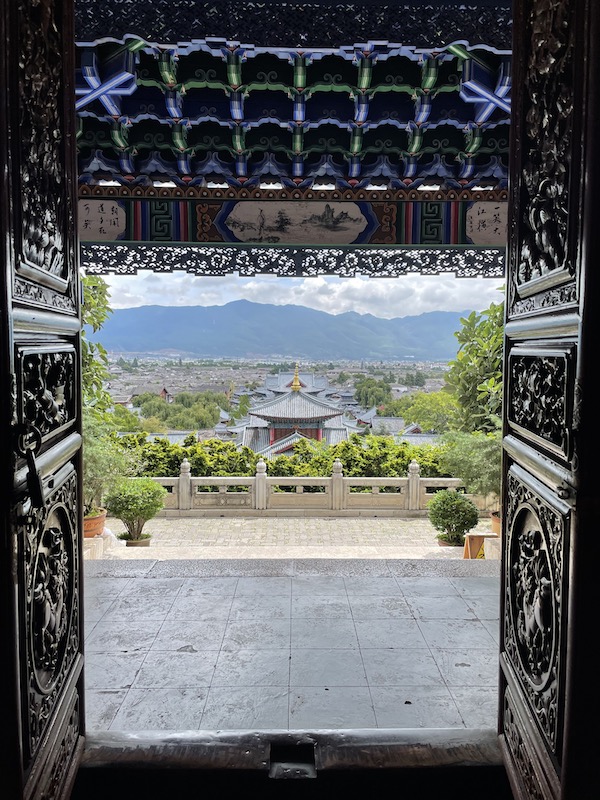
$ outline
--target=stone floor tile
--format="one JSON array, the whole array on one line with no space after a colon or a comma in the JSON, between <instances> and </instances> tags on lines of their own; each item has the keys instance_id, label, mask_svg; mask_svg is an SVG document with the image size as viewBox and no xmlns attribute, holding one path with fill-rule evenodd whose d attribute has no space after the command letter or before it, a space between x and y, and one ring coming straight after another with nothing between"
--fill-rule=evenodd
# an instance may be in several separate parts
<instances>
[{"instance_id":1,"label":"stone floor tile","mask_svg":"<svg viewBox=\"0 0 600 800\"><path fill-rule=\"evenodd\" d=\"M109 653L88 651L85 655L85 680L86 690L91 689L126 689L132 685L146 656L146 651L131 653L125 652Z\"/></svg>"},{"instance_id":2,"label":"stone floor tile","mask_svg":"<svg viewBox=\"0 0 600 800\"><path fill-rule=\"evenodd\" d=\"M247 577L239 577L237 585L235 595L269 595L267 596L281 595L290 596L292 579L287 577L279 577L267 576L263 577L253 576Z\"/></svg>"},{"instance_id":3,"label":"stone floor tile","mask_svg":"<svg viewBox=\"0 0 600 800\"><path fill-rule=\"evenodd\" d=\"M291 598L285 595L263 596L241 595L233 598L229 614L229 621L237 620L262 618L275 619L289 619L291 615Z\"/></svg>"},{"instance_id":4,"label":"stone floor tile","mask_svg":"<svg viewBox=\"0 0 600 800\"><path fill-rule=\"evenodd\" d=\"M210 594L195 594L183 597L179 596L173 601L168 615L168 619L180 618L197 621L200 620L228 620L230 609L232 604L233 596L229 595L222 597Z\"/></svg>"},{"instance_id":5,"label":"stone floor tile","mask_svg":"<svg viewBox=\"0 0 600 800\"><path fill-rule=\"evenodd\" d=\"M422 648L428 646L416 621L410 617L402 619L379 619L375 625L372 620L355 620L355 628L357 633L360 649L369 648Z\"/></svg>"},{"instance_id":6,"label":"stone floor tile","mask_svg":"<svg viewBox=\"0 0 600 800\"><path fill-rule=\"evenodd\" d=\"M433 577L423 576L421 577L397 577L396 579L403 596L408 597L449 597L460 593L450 578L444 577Z\"/></svg>"},{"instance_id":7,"label":"stone floor tile","mask_svg":"<svg viewBox=\"0 0 600 800\"><path fill-rule=\"evenodd\" d=\"M388 686L386 687L371 687L371 693L378 725L382 728L461 728L466 726L450 690L444 687L416 686Z\"/></svg>"},{"instance_id":8,"label":"stone floor tile","mask_svg":"<svg viewBox=\"0 0 600 800\"><path fill-rule=\"evenodd\" d=\"M88 731L104 731L108 730L124 700L128 690L124 689L120 690L112 689L96 689L88 688L85 694L85 713L86 727Z\"/></svg>"},{"instance_id":9,"label":"stone floor tile","mask_svg":"<svg viewBox=\"0 0 600 800\"><path fill-rule=\"evenodd\" d=\"M159 690L154 688L130 688L110 726L110 730L126 732L131 731L158 730L199 730L208 691L206 688L163 688Z\"/></svg>"},{"instance_id":10,"label":"stone floor tile","mask_svg":"<svg viewBox=\"0 0 600 800\"><path fill-rule=\"evenodd\" d=\"M220 651L212 680L211 687L235 687L260 685L265 686L288 686L290 669L290 651L289 647L275 649Z\"/></svg>"},{"instance_id":11,"label":"stone floor tile","mask_svg":"<svg viewBox=\"0 0 600 800\"><path fill-rule=\"evenodd\" d=\"M500 600L499 596L491 595L479 595L477 596L465 596L464 599L468 606L479 620L498 620L499 616L499 608Z\"/></svg>"},{"instance_id":12,"label":"stone floor tile","mask_svg":"<svg viewBox=\"0 0 600 800\"><path fill-rule=\"evenodd\" d=\"M289 682L291 687L300 686L306 687L359 686L367 686L365 671L360 651L351 649L308 649L294 648L291 653Z\"/></svg>"},{"instance_id":13,"label":"stone floor tile","mask_svg":"<svg viewBox=\"0 0 600 800\"><path fill-rule=\"evenodd\" d=\"M461 687L451 686L449 689L456 703L466 728L489 728L496 729L498 714L498 687Z\"/></svg>"},{"instance_id":14,"label":"stone floor tile","mask_svg":"<svg viewBox=\"0 0 600 800\"><path fill-rule=\"evenodd\" d=\"M390 618L412 618L411 610L405 599L397 594L392 596L356 596L349 598L352 615L355 620L376 620Z\"/></svg>"},{"instance_id":15,"label":"stone floor tile","mask_svg":"<svg viewBox=\"0 0 600 800\"><path fill-rule=\"evenodd\" d=\"M308 595L300 594L292 597L291 612L293 618L329 619L342 618L350 619L352 616L348 599L345 594L340 596L336 595Z\"/></svg>"},{"instance_id":16,"label":"stone floor tile","mask_svg":"<svg viewBox=\"0 0 600 800\"><path fill-rule=\"evenodd\" d=\"M463 597L456 596L434 597L413 597L406 598L407 603L416 618L428 620L441 620L445 621L460 620L472 620L476 619L475 613L469 607L466 601Z\"/></svg>"},{"instance_id":17,"label":"stone floor tile","mask_svg":"<svg viewBox=\"0 0 600 800\"><path fill-rule=\"evenodd\" d=\"M308 575L293 578L292 589L292 594L294 597L300 595L344 595L346 592L344 577L336 575Z\"/></svg>"},{"instance_id":18,"label":"stone floor tile","mask_svg":"<svg viewBox=\"0 0 600 800\"><path fill-rule=\"evenodd\" d=\"M465 647L470 648L489 648L494 642L493 638L487 628L478 620L422 620L418 619L417 623L429 647L439 649L445 649Z\"/></svg>"},{"instance_id":19,"label":"stone floor tile","mask_svg":"<svg viewBox=\"0 0 600 800\"><path fill-rule=\"evenodd\" d=\"M499 657L496 647L492 646L485 649L480 648L476 649L432 649L432 654L448 686L468 686L472 687L479 686L493 687L498 685Z\"/></svg>"},{"instance_id":20,"label":"stone floor tile","mask_svg":"<svg viewBox=\"0 0 600 800\"><path fill-rule=\"evenodd\" d=\"M328 649L332 648L339 649L353 649L358 648L358 640L353 620L337 619L293 619L291 629L291 643L292 649L299 648L304 649L309 648Z\"/></svg>"},{"instance_id":21,"label":"stone floor tile","mask_svg":"<svg viewBox=\"0 0 600 800\"><path fill-rule=\"evenodd\" d=\"M181 619L172 619L163 622L151 647L152 651L188 652L192 653L207 650L220 650L226 626L226 620L192 621Z\"/></svg>"},{"instance_id":22,"label":"stone floor tile","mask_svg":"<svg viewBox=\"0 0 600 800\"><path fill-rule=\"evenodd\" d=\"M290 730L305 730L330 729L339 730L357 728L376 728L377 724L370 693L368 688L360 687L335 686L331 688L295 687L290 693L290 705L289 724Z\"/></svg>"},{"instance_id":23,"label":"stone floor tile","mask_svg":"<svg viewBox=\"0 0 600 800\"><path fill-rule=\"evenodd\" d=\"M287 730L289 717L288 704L288 687L251 687L212 687L209 692L201 723L201 730Z\"/></svg>"},{"instance_id":24,"label":"stone floor tile","mask_svg":"<svg viewBox=\"0 0 600 800\"><path fill-rule=\"evenodd\" d=\"M395 578L383 576L365 577L353 576L355 577L345 577L344 582L348 596L375 595L375 596L384 594L401 596L401 591Z\"/></svg>"},{"instance_id":25,"label":"stone floor tile","mask_svg":"<svg viewBox=\"0 0 600 800\"><path fill-rule=\"evenodd\" d=\"M374 649L361 649L368 682L370 687L381 686L444 686L444 681L437 663L429 650L425 648L401 649Z\"/></svg>"},{"instance_id":26,"label":"stone floor tile","mask_svg":"<svg viewBox=\"0 0 600 800\"><path fill-rule=\"evenodd\" d=\"M148 653L139 670L134 684L135 688L198 688L210 686L219 653L218 650L205 650L194 653L157 651Z\"/></svg>"},{"instance_id":27,"label":"stone floor tile","mask_svg":"<svg viewBox=\"0 0 600 800\"><path fill-rule=\"evenodd\" d=\"M264 619L238 620L229 622L226 627L221 647L225 650L229 651L245 649L276 649L289 647L290 641L290 620L270 619Z\"/></svg>"},{"instance_id":28,"label":"stone floor tile","mask_svg":"<svg viewBox=\"0 0 600 800\"><path fill-rule=\"evenodd\" d=\"M128 619L100 621L95 625L94 629L87 639L85 644L87 652L129 652L142 650L147 651L153 643L157 635L158 626L162 623L156 620L138 620L132 617Z\"/></svg>"}]
</instances>

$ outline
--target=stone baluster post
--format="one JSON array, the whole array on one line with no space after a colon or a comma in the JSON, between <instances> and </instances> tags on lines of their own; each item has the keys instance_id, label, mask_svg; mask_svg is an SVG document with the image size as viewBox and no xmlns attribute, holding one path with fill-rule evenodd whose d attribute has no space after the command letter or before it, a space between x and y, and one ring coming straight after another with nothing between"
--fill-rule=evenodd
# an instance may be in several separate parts
<instances>
[{"instance_id":1,"label":"stone baluster post","mask_svg":"<svg viewBox=\"0 0 600 800\"><path fill-rule=\"evenodd\" d=\"M337 457L333 464L332 474L331 495L331 504L332 510L341 510L345 508L344 484L343 479L343 467L341 462Z\"/></svg>"},{"instance_id":2,"label":"stone baluster post","mask_svg":"<svg viewBox=\"0 0 600 800\"><path fill-rule=\"evenodd\" d=\"M410 463L408 469L408 506L409 510L420 510L420 499L421 495L420 486L420 466L417 461L413 459Z\"/></svg>"},{"instance_id":3,"label":"stone baluster post","mask_svg":"<svg viewBox=\"0 0 600 800\"><path fill-rule=\"evenodd\" d=\"M266 478L267 476L267 469L265 461L260 457L256 465L256 471L254 485L254 509L263 510L267 509L268 503Z\"/></svg>"},{"instance_id":4,"label":"stone baluster post","mask_svg":"<svg viewBox=\"0 0 600 800\"><path fill-rule=\"evenodd\" d=\"M192 507L191 471L191 466L187 458L184 458L180 467L180 474L178 484L178 506L180 510L190 510Z\"/></svg>"}]
</instances>

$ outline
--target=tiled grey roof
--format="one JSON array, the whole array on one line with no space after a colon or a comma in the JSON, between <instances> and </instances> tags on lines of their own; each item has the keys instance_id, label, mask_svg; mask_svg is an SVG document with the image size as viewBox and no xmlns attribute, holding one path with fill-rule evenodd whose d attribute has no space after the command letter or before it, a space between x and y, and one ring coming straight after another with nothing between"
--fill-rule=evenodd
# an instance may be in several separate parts
<instances>
[{"instance_id":1,"label":"tiled grey roof","mask_svg":"<svg viewBox=\"0 0 600 800\"><path fill-rule=\"evenodd\" d=\"M272 391L281 392L288 392L294 377L294 371L288 372L281 372L275 375L267 375L265 381L265 386ZM299 372L299 379L304 391L311 392L321 391L327 387L328 383L326 376L316 376L312 373Z\"/></svg>"},{"instance_id":2,"label":"tiled grey roof","mask_svg":"<svg viewBox=\"0 0 600 800\"><path fill-rule=\"evenodd\" d=\"M312 397L301 391L290 392L252 408L251 412L253 416L259 416L265 419L274 420L314 420L331 418L339 415L341 411L338 407Z\"/></svg>"}]
</instances>

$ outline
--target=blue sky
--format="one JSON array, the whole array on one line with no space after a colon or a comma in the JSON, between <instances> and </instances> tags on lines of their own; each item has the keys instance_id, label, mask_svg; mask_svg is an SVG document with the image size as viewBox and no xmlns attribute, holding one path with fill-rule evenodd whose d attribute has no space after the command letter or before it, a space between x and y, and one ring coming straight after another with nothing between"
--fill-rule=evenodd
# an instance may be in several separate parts
<instances>
[{"instance_id":1,"label":"blue sky","mask_svg":"<svg viewBox=\"0 0 600 800\"><path fill-rule=\"evenodd\" d=\"M502 281L496 278L456 278L449 274L434 276L407 275L392 279L342 278L324 276L292 279L269 276L242 278L233 275L222 277L197 277L182 271L164 274L140 270L137 276L104 276L110 287L112 308L125 308L146 305L182 306L203 305L223 305L234 300L245 299L255 302L279 305L291 304L304 306L334 314L350 311L386 318L413 316L432 311L462 311L468 309L480 311L502 300Z\"/></svg>"}]
</instances>

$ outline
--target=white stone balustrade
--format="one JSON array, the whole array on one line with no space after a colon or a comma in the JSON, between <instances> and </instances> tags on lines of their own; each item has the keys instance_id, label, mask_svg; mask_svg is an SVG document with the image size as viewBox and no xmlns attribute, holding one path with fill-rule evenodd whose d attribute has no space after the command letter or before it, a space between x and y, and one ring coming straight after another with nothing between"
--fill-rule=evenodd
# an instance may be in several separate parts
<instances>
[{"instance_id":1,"label":"white stone balustrade","mask_svg":"<svg viewBox=\"0 0 600 800\"><path fill-rule=\"evenodd\" d=\"M277 477L268 475L267 465L263 459L258 460L255 477L191 477L189 461L183 460L179 478L153 478L169 490L160 516L183 516L222 515L233 516L252 515L359 516L427 516L427 504L435 492L446 488L458 490L464 485L458 478L421 478L419 464L414 460L410 463L407 477L344 477L341 461L335 460L331 477ZM489 499L474 495L468 495L482 512L490 509Z\"/></svg>"}]
</instances>

